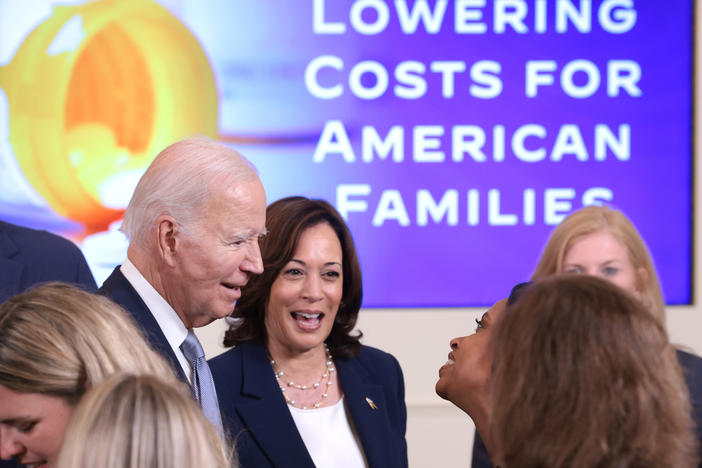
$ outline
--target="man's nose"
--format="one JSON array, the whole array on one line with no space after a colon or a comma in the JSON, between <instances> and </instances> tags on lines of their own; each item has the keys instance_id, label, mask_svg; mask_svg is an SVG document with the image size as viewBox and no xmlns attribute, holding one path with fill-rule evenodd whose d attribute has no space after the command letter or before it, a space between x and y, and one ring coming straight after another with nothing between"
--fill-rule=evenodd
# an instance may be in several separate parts
<instances>
[{"instance_id":1,"label":"man's nose","mask_svg":"<svg viewBox=\"0 0 702 468\"><path fill-rule=\"evenodd\" d=\"M246 257L242 263L241 268L243 270L253 274L261 274L263 271L263 265L260 248L257 240L250 244Z\"/></svg>"}]
</instances>

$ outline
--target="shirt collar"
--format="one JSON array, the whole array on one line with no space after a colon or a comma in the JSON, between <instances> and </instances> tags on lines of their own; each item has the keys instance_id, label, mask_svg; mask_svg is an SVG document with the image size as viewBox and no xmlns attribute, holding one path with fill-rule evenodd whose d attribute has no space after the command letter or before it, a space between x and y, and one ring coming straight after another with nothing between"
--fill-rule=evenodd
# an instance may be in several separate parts
<instances>
[{"instance_id":1,"label":"shirt collar","mask_svg":"<svg viewBox=\"0 0 702 468\"><path fill-rule=\"evenodd\" d=\"M119 269L134 288L153 315L171 347L179 358L182 354L180 347L189 332L176 312L170 305L153 287L130 260L126 259Z\"/></svg>"}]
</instances>

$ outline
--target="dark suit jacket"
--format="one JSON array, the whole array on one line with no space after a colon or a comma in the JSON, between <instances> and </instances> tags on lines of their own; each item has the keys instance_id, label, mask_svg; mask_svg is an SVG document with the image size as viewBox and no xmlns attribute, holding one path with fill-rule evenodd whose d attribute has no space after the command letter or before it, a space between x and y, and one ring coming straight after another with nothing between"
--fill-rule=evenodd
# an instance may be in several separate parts
<instances>
[{"instance_id":1,"label":"dark suit jacket","mask_svg":"<svg viewBox=\"0 0 702 468\"><path fill-rule=\"evenodd\" d=\"M149 344L166 359L182 381L187 383L187 379L177 358L156 320L137 292L122 273L118 266L100 287L99 293L108 297L123 307L132 317L138 326L144 333Z\"/></svg>"},{"instance_id":2,"label":"dark suit jacket","mask_svg":"<svg viewBox=\"0 0 702 468\"><path fill-rule=\"evenodd\" d=\"M36 284L51 281L59 281L77 284L88 290L94 291L97 287L95 281L79 248L69 240L46 231L35 230L0 221L0 303Z\"/></svg>"},{"instance_id":3,"label":"dark suit jacket","mask_svg":"<svg viewBox=\"0 0 702 468\"><path fill-rule=\"evenodd\" d=\"M693 418L696 425L698 440L700 444L700 459L702 460L702 358L677 349L677 357L682 368L689 391L693 412ZM472 468L492 468L493 466L487 453L484 443L476 431L473 449L472 464ZM702 468L702 461L700 467Z\"/></svg>"},{"instance_id":4,"label":"dark suit jacket","mask_svg":"<svg viewBox=\"0 0 702 468\"><path fill-rule=\"evenodd\" d=\"M240 345L209 361L217 390L225 428L235 440L241 468L277 467L282 468L314 468L313 462L299 433L275 378L264 345L259 342L249 342ZM408 466L406 440L406 413L403 376L398 362L392 355L364 345L358 357L351 359L336 359L336 365L346 404L370 468L403 468ZM378 408L373 410L365 398L370 398Z\"/></svg>"}]
</instances>

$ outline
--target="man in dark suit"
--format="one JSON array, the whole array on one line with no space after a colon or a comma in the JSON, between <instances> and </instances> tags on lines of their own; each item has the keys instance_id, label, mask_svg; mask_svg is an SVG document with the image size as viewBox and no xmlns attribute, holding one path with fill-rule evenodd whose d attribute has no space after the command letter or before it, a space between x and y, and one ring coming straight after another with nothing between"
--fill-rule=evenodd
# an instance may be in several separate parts
<instances>
[{"instance_id":1,"label":"man in dark suit","mask_svg":"<svg viewBox=\"0 0 702 468\"><path fill-rule=\"evenodd\" d=\"M32 285L50 281L61 281L81 285L89 290L96 290L96 283L79 248L69 240L49 232L36 230L0 221L0 304L11 296L23 292Z\"/></svg>"},{"instance_id":2,"label":"man in dark suit","mask_svg":"<svg viewBox=\"0 0 702 468\"><path fill-rule=\"evenodd\" d=\"M222 428L212 380L199 343L192 330L229 315L250 275L262 273L263 267L257 239L264 234L266 202L264 190L254 168L238 152L211 140L198 138L180 141L164 149L154 160L140 180L129 203L121 229L130 239L126 261L114 270L99 290L127 309L145 333L152 346L166 357L181 378L190 384L207 417L217 427Z\"/></svg>"}]
</instances>

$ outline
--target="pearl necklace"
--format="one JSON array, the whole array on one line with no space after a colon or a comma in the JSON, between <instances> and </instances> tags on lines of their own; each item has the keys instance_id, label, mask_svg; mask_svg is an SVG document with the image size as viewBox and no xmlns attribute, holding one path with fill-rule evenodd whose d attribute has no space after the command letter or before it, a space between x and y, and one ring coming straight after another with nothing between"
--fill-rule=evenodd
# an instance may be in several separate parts
<instances>
[{"instance_id":1,"label":"pearl necklace","mask_svg":"<svg viewBox=\"0 0 702 468\"><path fill-rule=\"evenodd\" d=\"M284 385L283 383L286 373L278 368L275 360L270 359L270 363L273 369L275 377L278 383L280 389L287 403L296 408L305 410L310 409L316 409L320 407L323 401L327 398L329 387L333 384L332 379L332 375L335 371L333 360L331 354L327 345L325 344L326 361L323 373L317 382L309 385L302 384L298 384L291 380L287 380ZM290 399L286 393L286 386L304 391L309 390L314 390L319 388L325 383L325 388L320 399L311 406L297 406L295 400Z\"/></svg>"}]
</instances>

